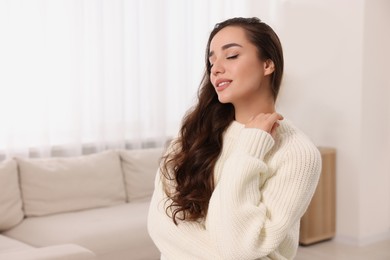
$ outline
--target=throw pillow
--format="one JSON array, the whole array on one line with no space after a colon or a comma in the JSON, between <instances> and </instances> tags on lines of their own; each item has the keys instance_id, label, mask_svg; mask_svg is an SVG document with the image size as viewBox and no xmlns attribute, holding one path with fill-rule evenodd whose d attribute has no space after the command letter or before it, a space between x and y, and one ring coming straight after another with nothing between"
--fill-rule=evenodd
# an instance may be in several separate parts
<instances>
[{"instance_id":1,"label":"throw pillow","mask_svg":"<svg viewBox=\"0 0 390 260\"><path fill-rule=\"evenodd\" d=\"M163 148L151 148L147 149L127 150L120 150L120 154L123 172L124 172L127 196L128 201L146 198L151 197L154 189L154 182L155 178L159 165L159 161L161 157L163 152Z\"/></svg>"},{"instance_id":2,"label":"throw pillow","mask_svg":"<svg viewBox=\"0 0 390 260\"><path fill-rule=\"evenodd\" d=\"M126 197L119 156L115 151L106 151L100 153L76 157L64 158L24 159L18 158L21 182L21 188L23 197L25 213L28 216L39 216L63 212L75 211L80 210L108 206L125 203Z\"/></svg>"}]
</instances>

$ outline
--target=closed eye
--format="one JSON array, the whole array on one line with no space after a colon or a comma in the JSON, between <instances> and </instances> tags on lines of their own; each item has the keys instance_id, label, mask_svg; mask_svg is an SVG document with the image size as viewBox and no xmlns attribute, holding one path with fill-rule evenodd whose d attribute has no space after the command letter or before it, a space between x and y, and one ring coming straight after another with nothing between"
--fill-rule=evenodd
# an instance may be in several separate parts
<instances>
[{"instance_id":1,"label":"closed eye","mask_svg":"<svg viewBox=\"0 0 390 260\"><path fill-rule=\"evenodd\" d=\"M234 59L238 57L240 55L236 54L238 55L228 56L227 59Z\"/></svg>"},{"instance_id":2,"label":"closed eye","mask_svg":"<svg viewBox=\"0 0 390 260\"><path fill-rule=\"evenodd\" d=\"M237 53L236 55L229 56L225 59L235 59L239 56ZM211 63L209 63L209 68L210 70L213 66L213 64Z\"/></svg>"}]
</instances>

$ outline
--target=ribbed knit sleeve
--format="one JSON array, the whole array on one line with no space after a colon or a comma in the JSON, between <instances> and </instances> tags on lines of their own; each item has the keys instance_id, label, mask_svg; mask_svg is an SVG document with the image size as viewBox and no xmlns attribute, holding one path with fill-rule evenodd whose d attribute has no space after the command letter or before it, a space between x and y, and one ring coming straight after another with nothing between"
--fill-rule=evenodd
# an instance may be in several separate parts
<instances>
[{"instance_id":1,"label":"ribbed knit sleeve","mask_svg":"<svg viewBox=\"0 0 390 260\"><path fill-rule=\"evenodd\" d=\"M222 259L256 259L278 253L278 249L304 213L314 192L319 177L321 161L318 150L310 143L301 138L287 140L288 143L279 146L273 160L265 164L264 159L274 144L272 137L264 131L255 129L242 129L235 144L232 148L233 152L227 157L223 165L218 169L220 178L210 201L206 227L216 248ZM288 245L293 249L290 253L285 248L282 255L293 257L295 245Z\"/></svg>"}]
</instances>

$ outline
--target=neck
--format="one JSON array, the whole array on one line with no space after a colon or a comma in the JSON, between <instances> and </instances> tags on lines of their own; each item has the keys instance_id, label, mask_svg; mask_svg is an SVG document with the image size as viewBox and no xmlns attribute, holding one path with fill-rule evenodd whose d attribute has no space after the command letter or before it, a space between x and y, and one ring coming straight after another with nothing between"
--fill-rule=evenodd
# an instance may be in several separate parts
<instances>
[{"instance_id":1,"label":"neck","mask_svg":"<svg viewBox=\"0 0 390 260\"><path fill-rule=\"evenodd\" d=\"M268 98L257 99L256 102L248 102L240 104L234 104L235 112L235 120L243 124L246 124L252 117L257 115L261 113L271 113L275 112L275 102L273 98L271 97L266 97Z\"/></svg>"}]
</instances>

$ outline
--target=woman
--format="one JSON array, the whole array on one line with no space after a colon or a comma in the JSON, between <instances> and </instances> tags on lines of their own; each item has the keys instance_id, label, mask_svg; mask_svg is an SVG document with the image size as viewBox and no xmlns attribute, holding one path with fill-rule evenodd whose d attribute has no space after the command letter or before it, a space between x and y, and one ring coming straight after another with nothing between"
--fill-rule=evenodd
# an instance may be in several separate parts
<instances>
[{"instance_id":1,"label":"woman","mask_svg":"<svg viewBox=\"0 0 390 260\"><path fill-rule=\"evenodd\" d=\"M185 115L178 138L173 141L161 163L149 212L148 229L153 240L161 252L161 259L175 260L200 259L240 259L291 259L295 257L298 245L300 219L308 206L317 184L321 166L321 158L317 149L305 135L275 111L275 103L281 82L283 70L283 56L281 44L275 32L267 25L256 18L232 18L216 25L209 38L206 53L206 70L200 87L198 104Z\"/></svg>"}]
</instances>

